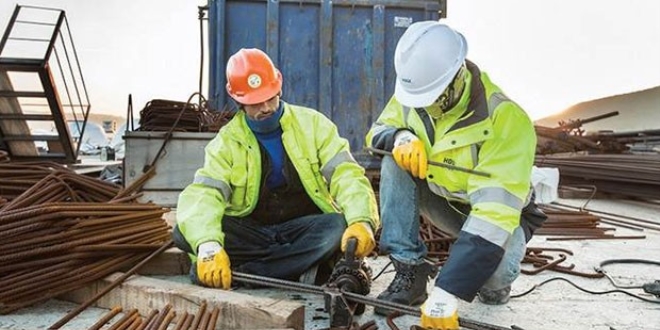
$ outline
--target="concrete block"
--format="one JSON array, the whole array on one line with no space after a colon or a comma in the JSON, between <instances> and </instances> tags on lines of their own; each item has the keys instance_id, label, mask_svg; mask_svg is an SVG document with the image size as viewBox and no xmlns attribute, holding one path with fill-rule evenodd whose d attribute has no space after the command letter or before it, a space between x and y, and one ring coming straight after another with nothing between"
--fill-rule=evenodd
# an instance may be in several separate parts
<instances>
[{"instance_id":1,"label":"concrete block","mask_svg":"<svg viewBox=\"0 0 660 330\"><path fill-rule=\"evenodd\" d=\"M205 288L193 285L174 282L136 275L131 277L98 300L95 306L109 309L118 305L125 309L136 308L144 316L154 309L162 309L168 304L172 304L172 309L181 314L185 312L196 313L200 304L205 300L208 305L208 310L218 306L220 312L216 329L279 329L283 328L304 329L304 306L300 304L289 300L260 297L229 291ZM59 297L60 299L76 303L83 303L100 291L121 275L121 273L115 273L97 282Z\"/></svg>"}]
</instances>

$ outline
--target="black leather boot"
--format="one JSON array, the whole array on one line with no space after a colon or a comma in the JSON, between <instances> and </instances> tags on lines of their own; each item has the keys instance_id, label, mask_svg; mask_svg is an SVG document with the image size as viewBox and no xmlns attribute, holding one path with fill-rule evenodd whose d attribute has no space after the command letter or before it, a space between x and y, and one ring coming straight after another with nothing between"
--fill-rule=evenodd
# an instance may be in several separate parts
<instances>
[{"instance_id":1,"label":"black leather boot","mask_svg":"<svg viewBox=\"0 0 660 330\"><path fill-rule=\"evenodd\" d=\"M429 279L434 277L437 273L438 269L434 266L424 261L424 262L418 265L413 265L402 263L390 257L396 271L396 275L386 290L377 297L378 299L410 306L419 305L423 303L428 298L427 289L427 284ZM378 314L383 315L388 315L392 310L380 307L376 307L374 311Z\"/></svg>"}]
</instances>

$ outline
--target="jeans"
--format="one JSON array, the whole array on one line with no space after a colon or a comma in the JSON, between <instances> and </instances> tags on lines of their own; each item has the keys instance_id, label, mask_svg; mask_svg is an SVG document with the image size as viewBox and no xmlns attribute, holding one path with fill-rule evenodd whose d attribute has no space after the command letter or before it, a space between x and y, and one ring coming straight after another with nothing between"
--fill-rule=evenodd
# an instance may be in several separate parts
<instances>
[{"instance_id":1,"label":"jeans","mask_svg":"<svg viewBox=\"0 0 660 330\"><path fill-rule=\"evenodd\" d=\"M385 156L381 162L380 200L382 229L380 239L380 252L389 253L392 258L407 264L419 264L426 255L427 249L419 237L419 223L420 215L424 215L435 226L442 230L457 236L466 220L470 210L469 204L451 203L446 199L431 192L425 180L413 178L409 173L399 167L391 156ZM506 251L494 274L489 278L482 288L490 290L498 290L509 286L520 275L520 263L525 255L526 247L525 235L521 227L517 227L502 248Z\"/></svg>"},{"instance_id":2,"label":"jeans","mask_svg":"<svg viewBox=\"0 0 660 330\"><path fill-rule=\"evenodd\" d=\"M330 214L310 215L290 220L280 224L265 226L249 218L237 218L225 216L222 222L223 230L225 234L224 247L230 259L232 270L250 274L288 280L297 280L301 274L314 265L331 260L339 251L341 238L346 227L346 221L342 214L332 213ZM195 254L177 226L173 230L173 239L176 246L185 252ZM196 273L196 264L193 263L190 273L191 280L196 284L200 284Z\"/></svg>"}]
</instances>

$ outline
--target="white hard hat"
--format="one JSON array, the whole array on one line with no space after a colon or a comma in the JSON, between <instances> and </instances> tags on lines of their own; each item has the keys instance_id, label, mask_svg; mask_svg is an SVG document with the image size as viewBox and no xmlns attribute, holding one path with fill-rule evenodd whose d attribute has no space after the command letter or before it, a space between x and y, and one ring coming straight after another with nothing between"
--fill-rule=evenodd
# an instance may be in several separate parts
<instances>
[{"instance_id":1,"label":"white hard hat","mask_svg":"<svg viewBox=\"0 0 660 330\"><path fill-rule=\"evenodd\" d=\"M395 51L394 60L395 70L397 75L395 89L395 96L401 104L412 107L425 107L431 105L450 83L464 62L467 54L467 43L463 35L449 27L436 21L420 21L409 26L398 42Z\"/></svg>"}]
</instances>

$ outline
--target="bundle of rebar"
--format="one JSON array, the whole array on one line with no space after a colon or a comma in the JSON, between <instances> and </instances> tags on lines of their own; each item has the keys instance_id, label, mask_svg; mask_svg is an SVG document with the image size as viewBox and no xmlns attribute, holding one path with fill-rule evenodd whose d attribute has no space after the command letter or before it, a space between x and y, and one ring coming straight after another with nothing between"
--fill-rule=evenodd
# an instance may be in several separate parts
<instances>
[{"instance_id":1,"label":"bundle of rebar","mask_svg":"<svg viewBox=\"0 0 660 330\"><path fill-rule=\"evenodd\" d=\"M65 173L63 172L74 173L60 164L49 162L35 162L33 163L0 163L0 197L10 201L22 194L33 186L38 182L47 176L56 172Z\"/></svg>"},{"instance_id":2,"label":"bundle of rebar","mask_svg":"<svg viewBox=\"0 0 660 330\"><path fill-rule=\"evenodd\" d=\"M545 166L558 167L560 174L560 185L594 185L598 192L649 200L660 199L660 155L620 154L622 155L605 155L537 156L535 163L538 166Z\"/></svg>"},{"instance_id":3,"label":"bundle of rebar","mask_svg":"<svg viewBox=\"0 0 660 330\"><path fill-rule=\"evenodd\" d=\"M563 208L559 208L554 205L548 205L544 204L538 206L548 217L541 227L534 232L535 236L551 236L546 238L547 241L573 240L602 239L644 239L645 235L615 235L616 228L603 226L603 224L620 225L610 221L604 220L599 216L583 210L571 210ZM622 227L628 227L624 225Z\"/></svg>"},{"instance_id":4,"label":"bundle of rebar","mask_svg":"<svg viewBox=\"0 0 660 330\"><path fill-rule=\"evenodd\" d=\"M164 131L193 132L217 132L228 120L229 116L229 112L212 112L196 104L166 100L159 100L155 99L148 102L140 113L140 131ZM177 121L176 127L171 126Z\"/></svg>"},{"instance_id":5,"label":"bundle of rebar","mask_svg":"<svg viewBox=\"0 0 660 330\"><path fill-rule=\"evenodd\" d=\"M209 311L206 301L202 301L196 314L192 314L187 312L179 313L173 310L171 305L166 305L162 310L154 309L145 317L141 317L137 309L131 309L124 313L119 319L112 323L109 329L116 330L141 329L154 329L168 329L174 323L173 330L214 330L216 327L220 310L217 306ZM116 306L87 330L100 330L103 326L111 321L122 312L123 308L120 306Z\"/></svg>"},{"instance_id":6,"label":"bundle of rebar","mask_svg":"<svg viewBox=\"0 0 660 330\"><path fill-rule=\"evenodd\" d=\"M0 313L5 314L26 306L47 300L134 265L150 253L160 248L170 238L169 227L161 217L168 210L156 205L134 203L135 194L121 199L114 198L121 192L118 186L82 176L69 171L54 171L0 209L0 239L3 243L0 247Z\"/></svg>"},{"instance_id":7,"label":"bundle of rebar","mask_svg":"<svg viewBox=\"0 0 660 330\"><path fill-rule=\"evenodd\" d=\"M8 152L4 151L5 150L0 150L0 163L5 163L10 162L10 158Z\"/></svg>"}]
</instances>

